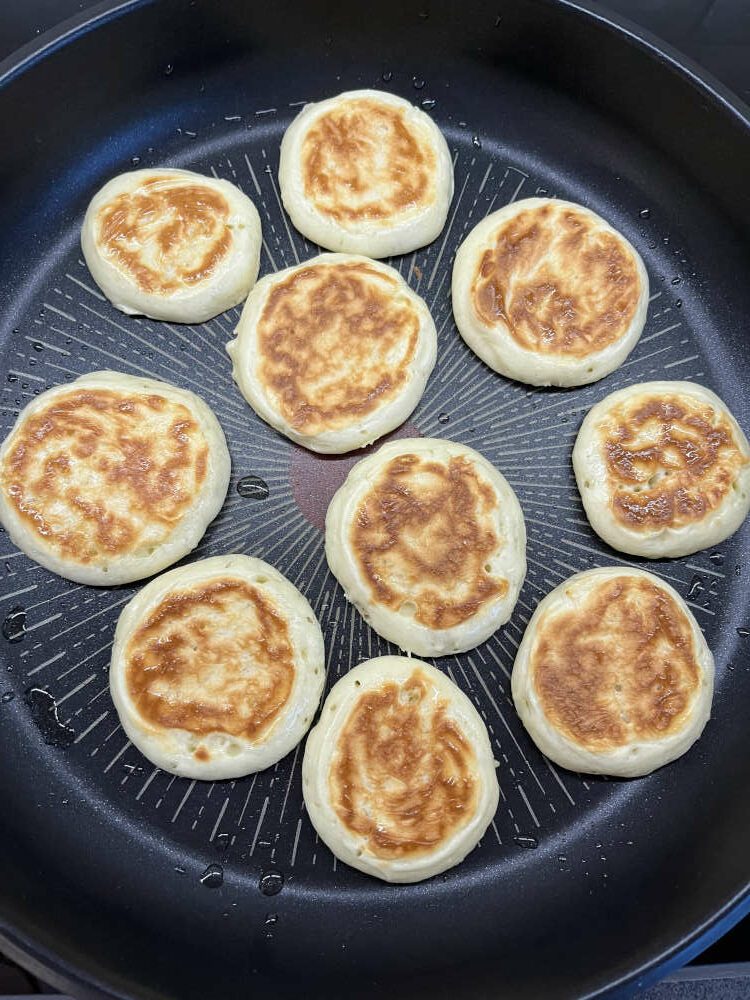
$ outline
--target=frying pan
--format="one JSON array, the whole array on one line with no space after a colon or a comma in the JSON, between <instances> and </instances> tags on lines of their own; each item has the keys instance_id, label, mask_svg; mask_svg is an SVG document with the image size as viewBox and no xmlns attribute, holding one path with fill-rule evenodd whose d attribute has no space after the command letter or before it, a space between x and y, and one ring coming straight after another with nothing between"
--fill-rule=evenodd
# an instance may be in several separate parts
<instances>
[{"instance_id":1,"label":"frying pan","mask_svg":"<svg viewBox=\"0 0 750 1000\"><path fill-rule=\"evenodd\" d=\"M426 394L403 433L445 436L478 447L513 483L525 512L529 536L529 574L513 619L477 651L437 661L471 697L488 723L500 766L501 804L483 843L461 866L422 885L389 887L336 863L304 816L298 750L266 772L234 782L196 783L154 770L126 740L108 697L107 670L113 623L134 590L77 587L38 568L0 537L3 684L0 691L0 945L18 961L79 997L199 998L279 995L545 997L623 994L696 953L748 910L750 810L746 706L749 700L748 526L718 548L675 561L638 562L606 548L588 528L573 482L569 452L585 410L615 388L650 378L697 379L719 392L748 430L748 261L750 129L746 111L723 90L646 37L573 3L552 0L473 2L294 3L240 4L230 0L105 3L4 65L0 85L0 171L2 175L2 434L37 392L98 367L152 374L200 392L221 418L232 452L233 478L226 505L194 556L239 550L266 558L299 585L314 605L325 632L329 684L362 658L391 651L344 601L325 565L321 524L327 501L354 459L315 457L281 439L254 416L233 387L224 348L239 311L194 328L123 317L102 299L80 259L78 232L87 200L105 179L132 166L178 164L231 179L252 195L263 217L263 270L282 268L317 252L290 225L280 209L276 171L280 136L303 102L354 87L378 85L421 103L443 128L455 157L456 192L446 229L433 246L392 262L427 301L439 328L439 360ZM687 598L717 657L717 685L712 722L689 755L646 779L628 782L583 777L551 767L526 736L509 701L509 673L526 621L540 597L575 570L622 563L644 565L673 584ZM531 389L491 374L462 344L451 318L448 277L457 244L482 215L514 198L545 193L580 201L604 215L640 249L651 277L652 295L645 333L628 362L601 382L573 391Z\"/></svg>"}]
</instances>

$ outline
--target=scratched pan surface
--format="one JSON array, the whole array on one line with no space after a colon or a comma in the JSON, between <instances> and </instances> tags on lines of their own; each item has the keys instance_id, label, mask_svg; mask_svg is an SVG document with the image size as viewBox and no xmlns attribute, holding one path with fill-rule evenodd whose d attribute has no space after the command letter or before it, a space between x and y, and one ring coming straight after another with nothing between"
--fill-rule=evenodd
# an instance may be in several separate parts
<instances>
[{"instance_id":1,"label":"scratched pan surface","mask_svg":"<svg viewBox=\"0 0 750 1000\"><path fill-rule=\"evenodd\" d=\"M194 556L241 550L271 561L307 594L325 630L329 685L362 658L392 651L347 604L325 565L321 527L326 503L353 460L315 458L275 434L254 416L232 384L225 348L239 310L197 327L162 324L120 315L100 296L80 258L77 234L88 198L107 177L133 166L177 164L233 180L257 202L263 223L263 272L294 264L316 252L289 224L280 207L276 177L279 140L301 102L351 87L381 85L422 104L445 131L455 159L456 191L446 230L432 247L393 261L434 312L440 343L438 366L405 433L444 436L477 447L509 478L523 506L529 538L528 576L511 622L476 651L437 663L471 696L487 723L500 764L501 806L480 847L458 868L417 887L388 887L337 864L315 835L302 806L299 749L264 773L233 782L195 783L156 770L126 741L109 698L106 676L114 621L136 588L95 589L73 585L34 565L1 535L0 834L0 921L3 948L75 995L200 998L299 994L324 995L568 996L627 989L657 965L697 950L747 909L749 808L746 706L750 699L747 528L715 550L647 566L686 597L717 656L715 715L697 748L675 765L639 782L592 780L553 768L527 739L509 699L509 673L525 625L539 599L569 574L591 566L633 564L599 542L588 526L573 481L569 454L584 411L610 391L646 379L695 379L719 391L748 430L747 194L741 166L750 152L747 124L730 102L673 66L669 57L565 4L380 5L374 20L340 8L167 1L126 5L13 68L0 91L2 195L2 432L7 434L20 408L42 390L103 366L166 379L201 393L219 415L229 441L234 471L227 501ZM532 390L492 374L462 345L452 319L448 277L456 247L476 221L509 201L536 193L572 198L604 214L637 245L648 266L653 291L644 335L626 364L600 383L574 391Z\"/></svg>"}]
</instances>

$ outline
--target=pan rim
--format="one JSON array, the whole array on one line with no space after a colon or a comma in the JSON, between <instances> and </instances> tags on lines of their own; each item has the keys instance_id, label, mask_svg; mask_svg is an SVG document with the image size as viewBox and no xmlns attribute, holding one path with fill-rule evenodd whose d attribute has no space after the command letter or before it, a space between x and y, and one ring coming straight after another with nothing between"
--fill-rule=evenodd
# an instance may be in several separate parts
<instances>
[{"instance_id":1,"label":"pan rim","mask_svg":"<svg viewBox=\"0 0 750 1000\"><path fill-rule=\"evenodd\" d=\"M544 6L557 7L619 37L624 43L633 46L683 79L711 103L713 112L728 115L737 125L750 133L750 105L692 59L651 32L636 25L628 18L580 0L543 0ZM645 988L692 959L750 913L750 874L745 885L688 935L657 956L602 987L581 995L581 1000L630 995L632 988ZM155 5L159 0L102 0L89 9L69 17L16 50L0 62L0 94L24 73L33 69L39 62L92 31L140 9ZM77 995L95 1000L128 1000L129 994L121 992L114 984L102 981L93 969L83 976L79 967L53 950L7 924L3 916L0 925L0 944L4 953L37 976L64 990L74 989Z\"/></svg>"}]
</instances>

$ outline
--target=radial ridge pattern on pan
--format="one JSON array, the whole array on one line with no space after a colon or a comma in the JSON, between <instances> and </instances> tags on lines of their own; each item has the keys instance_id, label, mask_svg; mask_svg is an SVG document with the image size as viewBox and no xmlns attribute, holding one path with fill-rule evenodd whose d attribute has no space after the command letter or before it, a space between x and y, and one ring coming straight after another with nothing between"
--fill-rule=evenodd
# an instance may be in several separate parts
<instances>
[{"instance_id":1,"label":"radial ridge pattern on pan","mask_svg":"<svg viewBox=\"0 0 750 1000\"><path fill-rule=\"evenodd\" d=\"M711 363L686 320L675 290L660 280L647 250L643 250L653 290L644 336L624 365L602 381L574 391L534 389L501 378L481 364L456 333L450 306L450 272L457 245L482 217L512 200L536 194L568 196L462 136L449 137L456 173L456 191L443 235L427 249L388 261L428 303L438 329L438 364L409 426L422 435L446 437L479 449L509 479L524 509L528 534L528 575L511 621L476 650L438 663L470 697L488 726L500 768L501 804L480 848L463 865L473 871L498 854L556 834L583 810L605 807L614 784L559 771L536 751L512 709L509 678L515 652L537 601L572 573L597 565L643 565L670 583L684 596L710 640L728 581L721 554L699 553L687 560L654 564L623 558L604 546L589 528L575 486L569 457L581 419L591 405L616 388L649 379L698 379L711 385ZM238 308L193 328L118 314L97 290L81 261L73 228L49 272L39 276L8 350L0 409L1 432L6 435L22 406L42 390L103 366L174 382L203 396L218 415L227 436L234 470L225 506L193 555L198 558L236 550L271 562L306 594L322 624L327 650L327 690L352 664L396 650L370 630L343 597L325 563L320 514L298 506L290 477L296 459L314 480L321 505L336 486L331 460L304 454L260 421L235 389L225 348L239 316ZM27 615L21 640L7 647L19 693L37 687L54 696L60 723L76 732L67 759L86 787L103 789L112 805L142 822L166 825L177 842L197 851L214 844L226 860L251 865L337 867L318 840L302 808L299 748L268 770L240 780L206 784L174 777L149 765L125 739L108 694L107 673L114 623L135 589L93 590L51 576L16 550L1 535L0 566L5 574L0 619L21 607ZM281 270L320 252L293 229L282 212L275 172L281 125L272 143L269 131L213 162L194 154L185 165L235 182L256 202L263 226L261 273ZM240 496L236 482L252 475L267 485L267 496ZM336 879L360 878L338 866ZM637 219L630 237L639 244Z\"/></svg>"}]
</instances>

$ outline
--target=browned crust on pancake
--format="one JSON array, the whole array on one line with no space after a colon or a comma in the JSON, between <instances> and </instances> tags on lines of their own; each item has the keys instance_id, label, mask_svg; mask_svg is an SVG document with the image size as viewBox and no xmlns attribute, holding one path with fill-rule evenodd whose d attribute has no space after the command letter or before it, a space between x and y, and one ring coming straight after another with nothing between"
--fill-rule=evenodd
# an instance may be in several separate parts
<instances>
[{"instance_id":1,"label":"browned crust on pancake","mask_svg":"<svg viewBox=\"0 0 750 1000\"><path fill-rule=\"evenodd\" d=\"M494 513L500 500L492 486L478 474L471 461L459 455L443 463L409 454L393 458L361 501L350 531L350 544L361 573L374 601L396 612L406 603L414 606L414 620L431 629L447 629L469 620L487 603L508 593L508 581L491 576L485 566L502 544L494 525ZM417 476L426 477L427 482L418 482Z\"/></svg>"},{"instance_id":2,"label":"browned crust on pancake","mask_svg":"<svg viewBox=\"0 0 750 1000\"><path fill-rule=\"evenodd\" d=\"M222 193L200 183L183 183L180 178L153 177L133 192L124 192L108 202L99 210L97 218L98 236L96 241L102 252L134 281L143 292L150 294L168 294L198 284L212 275L231 249L232 237L228 224L229 205ZM154 242L158 267L153 266L144 258L143 247Z\"/></svg>"},{"instance_id":3,"label":"browned crust on pancake","mask_svg":"<svg viewBox=\"0 0 750 1000\"><path fill-rule=\"evenodd\" d=\"M285 618L258 588L240 579L226 578L166 595L130 639L125 651L127 691L140 716L154 727L183 729L200 736L217 732L256 741L271 727L290 697L295 677L294 655ZM194 755L205 762L210 756L206 747L198 747Z\"/></svg>"},{"instance_id":4,"label":"browned crust on pancake","mask_svg":"<svg viewBox=\"0 0 750 1000\"><path fill-rule=\"evenodd\" d=\"M613 515L619 523L632 530L648 532L668 527L680 527L699 522L718 508L730 493L738 474L747 462L736 442L732 427L723 414L709 405L685 396L660 394L646 399L642 397L620 404L607 415L602 425L603 445Z\"/></svg>"},{"instance_id":5,"label":"browned crust on pancake","mask_svg":"<svg viewBox=\"0 0 750 1000\"><path fill-rule=\"evenodd\" d=\"M284 419L299 433L309 435L346 426L371 414L398 395L409 382L410 368L418 348L421 320L412 302L401 291L398 281L365 263L339 263L306 266L275 285L267 299L258 322L258 379L273 396ZM397 350L401 359L396 362L388 357Z\"/></svg>"},{"instance_id":6,"label":"browned crust on pancake","mask_svg":"<svg viewBox=\"0 0 750 1000\"><path fill-rule=\"evenodd\" d=\"M594 752L612 751L636 741L662 739L682 729L701 683L691 624L681 608L665 590L644 578L623 575L597 584L584 600L576 600L576 606L548 613L541 618L529 661L531 676L542 710L551 724L566 737L583 748Z\"/></svg>"},{"instance_id":7,"label":"browned crust on pancake","mask_svg":"<svg viewBox=\"0 0 750 1000\"><path fill-rule=\"evenodd\" d=\"M489 327L502 321L519 347L545 355L581 358L600 351L624 336L634 317L640 294L640 280L634 257L615 234L595 226L587 215L567 207L547 204L525 210L501 225L494 237L494 246L484 251L470 291L476 315Z\"/></svg>"},{"instance_id":8,"label":"browned crust on pancake","mask_svg":"<svg viewBox=\"0 0 750 1000\"><path fill-rule=\"evenodd\" d=\"M475 810L478 795L475 752L456 723L446 715L447 703L442 699L432 702L431 686L419 668L402 685L390 680L378 689L362 694L356 702L339 737L329 777L332 806L344 827L364 838L369 852L385 860L411 857L436 850L470 820Z\"/></svg>"},{"instance_id":9,"label":"browned crust on pancake","mask_svg":"<svg viewBox=\"0 0 750 1000\"><path fill-rule=\"evenodd\" d=\"M8 501L25 526L61 557L85 565L99 560L132 554L141 544L144 524L157 527L160 541L168 536L193 503L207 476L208 446L199 424L185 406L153 393L136 394L104 389L72 389L24 421L14 435L0 471L0 483ZM101 480L95 494L85 482L92 473ZM153 436L154 420L161 417L158 436ZM53 509L62 502L64 511Z\"/></svg>"},{"instance_id":10,"label":"browned crust on pancake","mask_svg":"<svg viewBox=\"0 0 750 1000\"><path fill-rule=\"evenodd\" d=\"M320 116L308 131L303 141L301 155L304 194L320 213L342 224L390 219L434 200L434 178L436 159L431 143L418 140L414 127L407 124L405 109L391 106L368 98L351 99Z\"/></svg>"}]
</instances>

